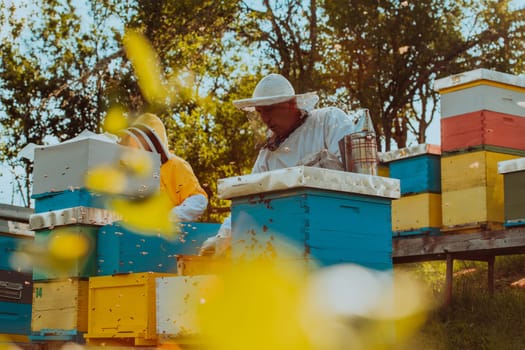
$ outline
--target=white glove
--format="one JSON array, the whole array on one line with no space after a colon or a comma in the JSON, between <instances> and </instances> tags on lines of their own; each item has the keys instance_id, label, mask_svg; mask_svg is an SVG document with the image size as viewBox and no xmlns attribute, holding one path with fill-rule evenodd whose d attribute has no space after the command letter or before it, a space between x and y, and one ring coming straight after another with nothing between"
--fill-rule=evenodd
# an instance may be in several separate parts
<instances>
[{"instance_id":1,"label":"white glove","mask_svg":"<svg viewBox=\"0 0 525 350\"><path fill-rule=\"evenodd\" d=\"M302 165L314 167L324 168L338 170L343 170L343 164L339 159L337 155L331 153L326 149L325 149L313 154L309 154L299 161L297 165Z\"/></svg>"},{"instance_id":2,"label":"white glove","mask_svg":"<svg viewBox=\"0 0 525 350\"><path fill-rule=\"evenodd\" d=\"M227 252L231 245L231 216L228 216L223 222L219 229L218 233L214 236L210 237L204 241L200 251L199 255L207 255L222 256Z\"/></svg>"},{"instance_id":3,"label":"white glove","mask_svg":"<svg viewBox=\"0 0 525 350\"><path fill-rule=\"evenodd\" d=\"M173 221L195 221L203 214L207 207L208 201L205 195L200 194L196 194L189 197L184 200L180 205L173 208L170 215Z\"/></svg>"}]
</instances>

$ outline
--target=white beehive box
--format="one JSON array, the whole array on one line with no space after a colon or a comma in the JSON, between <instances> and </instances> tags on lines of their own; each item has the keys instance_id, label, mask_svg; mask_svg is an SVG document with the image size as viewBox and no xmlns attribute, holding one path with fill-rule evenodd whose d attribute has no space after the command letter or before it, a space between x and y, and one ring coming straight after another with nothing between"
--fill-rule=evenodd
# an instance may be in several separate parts
<instances>
[{"instance_id":1,"label":"white beehive box","mask_svg":"<svg viewBox=\"0 0 525 350\"><path fill-rule=\"evenodd\" d=\"M214 283L218 277L214 275L195 275L193 276L180 276L156 278L156 300L157 304L156 315L157 333L160 338L165 340L178 338L185 339L195 337L199 335L199 330L197 316L197 309L200 304L206 302L205 297L207 291Z\"/></svg>"},{"instance_id":2,"label":"white beehive box","mask_svg":"<svg viewBox=\"0 0 525 350\"><path fill-rule=\"evenodd\" d=\"M516 116L525 117L525 109L521 108L517 103L525 100L525 76L518 76L486 69L478 69L435 80L434 90L439 91L441 95L441 118L446 118L479 111L483 110L487 110Z\"/></svg>"},{"instance_id":3,"label":"white beehive box","mask_svg":"<svg viewBox=\"0 0 525 350\"><path fill-rule=\"evenodd\" d=\"M128 148L114 143L88 137L67 141L57 145L36 147L34 153L33 188L33 195L85 188L85 179L88 171L104 165L110 165L119 166L123 154ZM136 150L152 160L153 172L146 177L128 177L126 187L122 194L131 196L149 192L159 187L160 157L157 153Z\"/></svg>"}]
</instances>

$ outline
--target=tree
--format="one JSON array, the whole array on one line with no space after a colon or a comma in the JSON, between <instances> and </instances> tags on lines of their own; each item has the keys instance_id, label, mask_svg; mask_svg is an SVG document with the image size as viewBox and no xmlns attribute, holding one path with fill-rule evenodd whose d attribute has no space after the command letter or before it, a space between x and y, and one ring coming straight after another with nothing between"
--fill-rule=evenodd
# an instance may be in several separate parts
<instances>
[{"instance_id":1,"label":"tree","mask_svg":"<svg viewBox=\"0 0 525 350\"><path fill-rule=\"evenodd\" d=\"M439 95L432 88L434 79L478 67L498 69L511 72L508 66L519 67L523 44L523 13L509 9L509 1L472 1L426 0L413 2L394 0L336 0L323 2L283 0L274 2L263 1L262 9L246 6L239 35L249 44L264 48L266 59L271 59L273 68L289 78L298 91L318 90L326 99L347 110L360 107L369 109L378 135L380 148L388 150L394 145L398 148L406 147L410 134L420 143L424 143L426 130L436 117Z\"/></svg>"},{"instance_id":2,"label":"tree","mask_svg":"<svg viewBox=\"0 0 525 350\"><path fill-rule=\"evenodd\" d=\"M390 149L393 140L399 149L407 145L408 131L412 132L418 142L424 142L426 129L435 116L439 97L432 87L434 79L479 67L508 70L509 66L498 64L490 57L496 57L510 63L505 57L516 51L516 47L502 45L497 43L510 41L517 43L523 32L520 28L519 20L523 26L523 17L508 9L508 2L488 1L481 3L474 1L429 0L413 2L403 1L367 1L355 0L344 6L341 1L328 1L326 7L329 23L334 29L342 55L334 55L334 60L342 62L344 74L335 79L335 86L344 86L356 104L370 108L376 129L382 137L386 150Z\"/></svg>"},{"instance_id":3,"label":"tree","mask_svg":"<svg viewBox=\"0 0 525 350\"><path fill-rule=\"evenodd\" d=\"M107 33L98 33L101 35L88 35L82 28L83 23L78 11L70 1L49 0L43 2L38 10L26 8L30 13L20 14L14 6L10 7L4 2L0 3L0 12L7 15L1 21L11 30L2 39L2 50L0 54L0 124L3 130L2 145L0 159L12 166L23 165L27 174L25 181L25 203L30 204L30 164L18 158L18 151L28 143L43 144L51 138L61 141L76 135L84 129L97 130L106 107L103 97L103 80L108 77L107 65L100 65L95 58L110 49ZM97 23L93 21L88 30L96 28Z\"/></svg>"}]
</instances>

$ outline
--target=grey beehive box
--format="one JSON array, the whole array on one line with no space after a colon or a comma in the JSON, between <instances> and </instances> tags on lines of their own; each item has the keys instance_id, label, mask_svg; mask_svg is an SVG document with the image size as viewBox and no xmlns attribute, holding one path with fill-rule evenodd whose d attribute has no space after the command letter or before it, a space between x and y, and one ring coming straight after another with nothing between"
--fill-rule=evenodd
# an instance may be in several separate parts
<instances>
[{"instance_id":1,"label":"grey beehive box","mask_svg":"<svg viewBox=\"0 0 525 350\"><path fill-rule=\"evenodd\" d=\"M119 165L122 154L128 148L115 143L103 141L92 138L84 138L73 141L68 141L54 146L36 147L34 155L33 184L33 195L85 188L85 179L88 171L103 165ZM138 150L136 152L143 152L152 160L153 172L145 177L132 176L127 178L127 184L122 194L132 196L149 193L159 187L160 165L160 156L155 153Z\"/></svg>"}]
</instances>

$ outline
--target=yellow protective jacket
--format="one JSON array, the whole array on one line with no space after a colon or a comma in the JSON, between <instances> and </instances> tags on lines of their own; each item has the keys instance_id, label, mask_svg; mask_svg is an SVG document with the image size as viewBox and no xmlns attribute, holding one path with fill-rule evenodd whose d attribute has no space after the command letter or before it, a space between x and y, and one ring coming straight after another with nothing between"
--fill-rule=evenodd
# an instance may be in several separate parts
<instances>
[{"instance_id":1,"label":"yellow protective jacket","mask_svg":"<svg viewBox=\"0 0 525 350\"><path fill-rule=\"evenodd\" d=\"M172 155L170 159L161 166L160 171L160 189L167 193L174 206L178 206L187 198L196 194L201 194L208 198L207 194L201 186L191 167L188 162L178 156Z\"/></svg>"},{"instance_id":2,"label":"yellow protective jacket","mask_svg":"<svg viewBox=\"0 0 525 350\"><path fill-rule=\"evenodd\" d=\"M168 141L166 131L162 122L157 116L150 113L145 113L135 120L132 125L123 131L124 137L121 141L121 143L131 147L138 148L157 153L161 156L160 178L160 190L167 194L174 206L173 213L183 221L194 221L203 213L206 208L208 202L208 198L207 194L201 186L189 163L183 159L172 154L168 149Z\"/></svg>"}]
</instances>

